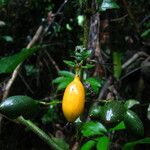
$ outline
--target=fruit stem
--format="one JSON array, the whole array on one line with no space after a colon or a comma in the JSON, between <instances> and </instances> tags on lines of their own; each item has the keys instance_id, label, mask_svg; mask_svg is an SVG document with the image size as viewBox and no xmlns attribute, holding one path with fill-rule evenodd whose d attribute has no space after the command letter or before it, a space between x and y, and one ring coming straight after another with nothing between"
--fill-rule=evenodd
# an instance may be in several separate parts
<instances>
[{"instance_id":1,"label":"fruit stem","mask_svg":"<svg viewBox=\"0 0 150 150\"><path fill-rule=\"evenodd\" d=\"M53 138L51 135L51 137L48 135L41 129L32 122L32 121L24 119L21 115L20 117L17 118L17 121L22 124L26 126L27 127L36 134L44 141L53 149L56 150L62 150L64 149L59 146L61 145L59 145L51 138Z\"/></svg>"},{"instance_id":2,"label":"fruit stem","mask_svg":"<svg viewBox=\"0 0 150 150\"><path fill-rule=\"evenodd\" d=\"M39 103L43 105L47 105L45 106L49 105L47 106L52 105L63 103L60 101L58 101L54 102L56 101L51 102L47 102L41 101Z\"/></svg>"}]
</instances>

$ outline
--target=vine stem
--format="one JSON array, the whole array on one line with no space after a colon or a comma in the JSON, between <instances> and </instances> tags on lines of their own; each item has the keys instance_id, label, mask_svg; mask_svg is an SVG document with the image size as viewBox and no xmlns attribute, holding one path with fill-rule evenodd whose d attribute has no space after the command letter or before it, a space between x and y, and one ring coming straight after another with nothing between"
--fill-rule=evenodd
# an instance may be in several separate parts
<instances>
[{"instance_id":1,"label":"vine stem","mask_svg":"<svg viewBox=\"0 0 150 150\"><path fill-rule=\"evenodd\" d=\"M24 119L21 115L20 117L17 118L17 121L22 124L26 126L27 127L36 134L44 141L52 148L55 150L62 150L64 149L59 146L61 145L59 145L52 139L53 138L48 135L41 129L32 122L32 121Z\"/></svg>"}]
</instances>

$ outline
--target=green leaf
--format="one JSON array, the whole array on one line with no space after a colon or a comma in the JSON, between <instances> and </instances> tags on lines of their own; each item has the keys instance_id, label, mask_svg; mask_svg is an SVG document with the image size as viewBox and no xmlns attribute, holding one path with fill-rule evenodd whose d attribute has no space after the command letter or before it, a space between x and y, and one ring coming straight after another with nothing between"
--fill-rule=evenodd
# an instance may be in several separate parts
<instances>
[{"instance_id":1,"label":"green leaf","mask_svg":"<svg viewBox=\"0 0 150 150\"><path fill-rule=\"evenodd\" d=\"M5 22L0 20L0 27L2 27L6 25L6 23Z\"/></svg>"},{"instance_id":2,"label":"green leaf","mask_svg":"<svg viewBox=\"0 0 150 150\"><path fill-rule=\"evenodd\" d=\"M110 132L115 131L122 130L126 129L124 122L123 121L121 122L113 128L109 129Z\"/></svg>"},{"instance_id":3,"label":"green leaf","mask_svg":"<svg viewBox=\"0 0 150 150\"><path fill-rule=\"evenodd\" d=\"M92 51L88 50L84 48L82 47L84 46L76 46L75 54L75 58L79 61L83 61L87 59L91 54Z\"/></svg>"},{"instance_id":4,"label":"green leaf","mask_svg":"<svg viewBox=\"0 0 150 150\"><path fill-rule=\"evenodd\" d=\"M124 123L126 127L127 130L131 133L137 136L143 136L144 134L144 127L142 122L136 113L130 110L129 109L126 113L125 117L124 118Z\"/></svg>"},{"instance_id":5,"label":"green leaf","mask_svg":"<svg viewBox=\"0 0 150 150\"><path fill-rule=\"evenodd\" d=\"M55 143L61 147L61 149L65 150L69 150L69 146L63 139L59 138L51 137L51 138Z\"/></svg>"},{"instance_id":6,"label":"green leaf","mask_svg":"<svg viewBox=\"0 0 150 150\"><path fill-rule=\"evenodd\" d=\"M129 109L135 105L140 104L139 101L132 99L128 100L127 100L124 105L127 109Z\"/></svg>"},{"instance_id":7,"label":"green leaf","mask_svg":"<svg viewBox=\"0 0 150 150\"><path fill-rule=\"evenodd\" d=\"M150 21L147 20L144 24L144 27L149 28L150 28Z\"/></svg>"},{"instance_id":8,"label":"green leaf","mask_svg":"<svg viewBox=\"0 0 150 150\"><path fill-rule=\"evenodd\" d=\"M54 35L55 33L57 37L57 32L58 34L61 30L61 26L57 23L55 22L53 26L54 31Z\"/></svg>"},{"instance_id":9,"label":"green leaf","mask_svg":"<svg viewBox=\"0 0 150 150\"><path fill-rule=\"evenodd\" d=\"M66 80L62 82L58 85L57 90L58 91L65 89L72 80L71 78L66 78Z\"/></svg>"},{"instance_id":10,"label":"green leaf","mask_svg":"<svg viewBox=\"0 0 150 150\"><path fill-rule=\"evenodd\" d=\"M94 77L89 77L91 78L87 78L86 81L87 82L88 82L92 85L94 85L98 87L101 87L102 85L102 80L99 79Z\"/></svg>"},{"instance_id":11,"label":"green leaf","mask_svg":"<svg viewBox=\"0 0 150 150\"><path fill-rule=\"evenodd\" d=\"M5 35L6 36L2 36L2 40L3 39L7 42L13 42L13 38L11 36Z\"/></svg>"},{"instance_id":12,"label":"green leaf","mask_svg":"<svg viewBox=\"0 0 150 150\"><path fill-rule=\"evenodd\" d=\"M64 70L60 71L57 73L61 76L70 77L70 78L74 78L75 74L71 72Z\"/></svg>"},{"instance_id":13,"label":"green leaf","mask_svg":"<svg viewBox=\"0 0 150 150\"><path fill-rule=\"evenodd\" d=\"M86 50L86 49L82 51L81 54L83 59L87 59L91 54L92 51L88 50Z\"/></svg>"},{"instance_id":14,"label":"green leaf","mask_svg":"<svg viewBox=\"0 0 150 150\"><path fill-rule=\"evenodd\" d=\"M70 31L72 30L72 28L68 22L66 25L66 29Z\"/></svg>"},{"instance_id":15,"label":"green leaf","mask_svg":"<svg viewBox=\"0 0 150 150\"><path fill-rule=\"evenodd\" d=\"M78 15L77 17L77 21L79 26L83 26L84 18L84 16L82 15Z\"/></svg>"},{"instance_id":16,"label":"green leaf","mask_svg":"<svg viewBox=\"0 0 150 150\"><path fill-rule=\"evenodd\" d=\"M82 68L89 69L94 67L95 65L90 64L86 64L86 66L82 66Z\"/></svg>"},{"instance_id":17,"label":"green leaf","mask_svg":"<svg viewBox=\"0 0 150 150\"><path fill-rule=\"evenodd\" d=\"M150 144L150 137L149 137L139 140L131 142L126 143L123 147L123 150L134 150L134 147L138 144Z\"/></svg>"},{"instance_id":18,"label":"green leaf","mask_svg":"<svg viewBox=\"0 0 150 150\"><path fill-rule=\"evenodd\" d=\"M18 53L11 56L5 57L0 59L0 73L11 73L17 66L19 64L29 57L30 56L39 49L36 47L35 48L25 49L27 48L20 50L22 51Z\"/></svg>"},{"instance_id":19,"label":"green leaf","mask_svg":"<svg viewBox=\"0 0 150 150\"><path fill-rule=\"evenodd\" d=\"M108 137L106 136L102 136L104 137L99 138L96 146L97 148L97 150L108 150L109 149L109 145L110 141Z\"/></svg>"},{"instance_id":20,"label":"green leaf","mask_svg":"<svg viewBox=\"0 0 150 150\"><path fill-rule=\"evenodd\" d=\"M64 81L65 81L66 78L64 77L58 77L51 82L56 84L59 83L60 83Z\"/></svg>"},{"instance_id":21,"label":"green leaf","mask_svg":"<svg viewBox=\"0 0 150 150\"><path fill-rule=\"evenodd\" d=\"M111 128L115 126L122 121L123 121L126 111L126 110L123 103L120 101L113 100L113 101L107 103L103 106L100 114L100 118L103 124L106 126Z\"/></svg>"},{"instance_id":22,"label":"green leaf","mask_svg":"<svg viewBox=\"0 0 150 150\"><path fill-rule=\"evenodd\" d=\"M150 36L150 28L146 30L141 34L142 39L143 38L148 38L146 37Z\"/></svg>"},{"instance_id":23,"label":"green leaf","mask_svg":"<svg viewBox=\"0 0 150 150\"><path fill-rule=\"evenodd\" d=\"M97 122L89 121L91 122L88 122L84 123L81 129L81 131L83 135L84 136L89 137L90 136L99 135L103 135L105 131L106 133L107 131L107 130L101 123Z\"/></svg>"},{"instance_id":24,"label":"green leaf","mask_svg":"<svg viewBox=\"0 0 150 150\"><path fill-rule=\"evenodd\" d=\"M103 1L100 7L100 11L106 11L108 9L119 9L120 8L119 5L114 1L116 0L103 0Z\"/></svg>"},{"instance_id":25,"label":"green leaf","mask_svg":"<svg viewBox=\"0 0 150 150\"><path fill-rule=\"evenodd\" d=\"M119 79L120 76L122 71L121 60L121 54L118 52L113 52L113 57L114 71L114 77L117 79Z\"/></svg>"},{"instance_id":26,"label":"green leaf","mask_svg":"<svg viewBox=\"0 0 150 150\"><path fill-rule=\"evenodd\" d=\"M26 117L29 118L34 116L39 110L40 105L38 101L35 100L30 97L26 96L19 95L17 96L12 96L4 100L0 103L0 113L10 118L14 119L20 116Z\"/></svg>"},{"instance_id":27,"label":"green leaf","mask_svg":"<svg viewBox=\"0 0 150 150\"><path fill-rule=\"evenodd\" d=\"M74 63L76 62L64 60L63 62L69 66L71 67L75 67L76 64Z\"/></svg>"},{"instance_id":28,"label":"green leaf","mask_svg":"<svg viewBox=\"0 0 150 150\"><path fill-rule=\"evenodd\" d=\"M0 0L0 7L4 7L8 4L9 0Z\"/></svg>"},{"instance_id":29,"label":"green leaf","mask_svg":"<svg viewBox=\"0 0 150 150\"><path fill-rule=\"evenodd\" d=\"M100 117L101 109L102 111L102 106L92 106L89 111L89 116L94 119L98 119Z\"/></svg>"},{"instance_id":30,"label":"green leaf","mask_svg":"<svg viewBox=\"0 0 150 150\"><path fill-rule=\"evenodd\" d=\"M97 93L99 92L99 88L102 86L103 80L97 78L91 77L89 79L88 77L85 81L85 82L90 84L94 92Z\"/></svg>"},{"instance_id":31,"label":"green leaf","mask_svg":"<svg viewBox=\"0 0 150 150\"><path fill-rule=\"evenodd\" d=\"M37 68L33 65L25 65L26 75L29 76L35 75L33 76L37 75L38 72L39 74L39 69Z\"/></svg>"},{"instance_id":32,"label":"green leaf","mask_svg":"<svg viewBox=\"0 0 150 150\"><path fill-rule=\"evenodd\" d=\"M75 56L78 57L82 57L82 54L78 52L75 52Z\"/></svg>"},{"instance_id":33,"label":"green leaf","mask_svg":"<svg viewBox=\"0 0 150 150\"><path fill-rule=\"evenodd\" d=\"M150 103L147 110L147 117L150 121Z\"/></svg>"},{"instance_id":34,"label":"green leaf","mask_svg":"<svg viewBox=\"0 0 150 150\"><path fill-rule=\"evenodd\" d=\"M42 117L42 119L41 119L43 124L47 124L51 123L55 121L57 121L58 117L59 114L56 112L56 107L55 106L59 104L60 104L60 100L54 99L56 100L51 100L49 103L49 107L47 111Z\"/></svg>"},{"instance_id":35,"label":"green leaf","mask_svg":"<svg viewBox=\"0 0 150 150\"><path fill-rule=\"evenodd\" d=\"M96 143L94 140L90 140L86 142L80 149L81 150L93 150L94 147Z\"/></svg>"},{"instance_id":36,"label":"green leaf","mask_svg":"<svg viewBox=\"0 0 150 150\"><path fill-rule=\"evenodd\" d=\"M41 119L43 124L48 124L53 122L57 120L58 118L58 116L56 112L55 111L54 107L49 107L48 111L43 115Z\"/></svg>"}]
</instances>

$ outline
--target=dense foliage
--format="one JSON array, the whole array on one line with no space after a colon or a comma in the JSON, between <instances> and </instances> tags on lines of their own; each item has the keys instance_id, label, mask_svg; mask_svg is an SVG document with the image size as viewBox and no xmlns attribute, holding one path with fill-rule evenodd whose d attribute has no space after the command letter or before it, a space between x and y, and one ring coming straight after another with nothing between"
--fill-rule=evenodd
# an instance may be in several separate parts
<instances>
[{"instance_id":1,"label":"dense foliage","mask_svg":"<svg viewBox=\"0 0 150 150\"><path fill-rule=\"evenodd\" d=\"M21 150L31 149L40 150L52 149L63 150L71 149L92 150L92 149L103 150L113 149L118 150L148 149L150 142L150 132L149 128L150 118L150 105L149 101L150 79L150 9L150 2L145 0L128 1L128 0L69 0L61 0L57 1L51 0L0 0L0 94L1 98L0 103L0 150L12 149Z\"/></svg>"}]
</instances>

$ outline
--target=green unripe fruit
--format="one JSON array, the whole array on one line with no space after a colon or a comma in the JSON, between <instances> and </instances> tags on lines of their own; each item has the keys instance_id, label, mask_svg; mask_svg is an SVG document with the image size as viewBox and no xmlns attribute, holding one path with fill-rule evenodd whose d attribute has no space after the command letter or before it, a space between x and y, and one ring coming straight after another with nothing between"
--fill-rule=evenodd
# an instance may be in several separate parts
<instances>
[{"instance_id":1,"label":"green unripe fruit","mask_svg":"<svg viewBox=\"0 0 150 150\"><path fill-rule=\"evenodd\" d=\"M9 118L14 119L22 115L23 117L28 118L35 116L33 115L38 112L39 108L40 105L38 101L34 100L31 98L27 96L17 95L19 96L12 96L4 100L0 103L0 113L4 115Z\"/></svg>"}]
</instances>

